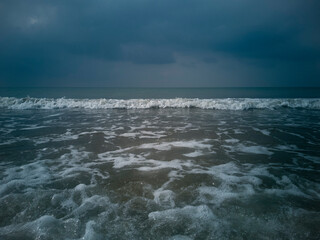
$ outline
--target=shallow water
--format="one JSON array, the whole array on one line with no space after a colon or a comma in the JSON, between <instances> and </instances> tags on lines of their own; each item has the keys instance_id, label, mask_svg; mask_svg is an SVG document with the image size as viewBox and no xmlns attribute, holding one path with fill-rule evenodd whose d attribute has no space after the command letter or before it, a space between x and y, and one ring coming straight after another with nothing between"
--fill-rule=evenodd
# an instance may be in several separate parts
<instances>
[{"instance_id":1,"label":"shallow water","mask_svg":"<svg viewBox=\"0 0 320 240\"><path fill-rule=\"evenodd\" d=\"M1 109L0 122L0 239L272 239L320 239L320 234L320 111L302 108L259 109L234 111L230 110L213 110L194 108L136 109L68 109L26 110Z\"/></svg>"}]
</instances>

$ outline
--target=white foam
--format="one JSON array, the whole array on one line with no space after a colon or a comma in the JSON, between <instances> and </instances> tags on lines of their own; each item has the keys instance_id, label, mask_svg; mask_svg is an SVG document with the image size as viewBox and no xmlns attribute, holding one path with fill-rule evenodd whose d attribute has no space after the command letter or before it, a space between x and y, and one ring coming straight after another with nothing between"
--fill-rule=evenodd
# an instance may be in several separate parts
<instances>
[{"instance_id":1,"label":"white foam","mask_svg":"<svg viewBox=\"0 0 320 240\"><path fill-rule=\"evenodd\" d=\"M295 151L299 150L297 146L296 145L292 145L293 144L289 145L277 145L275 148L275 149L283 151Z\"/></svg>"},{"instance_id":2,"label":"white foam","mask_svg":"<svg viewBox=\"0 0 320 240\"><path fill-rule=\"evenodd\" d=\"M169 168L183 170L183 168L191 168L193 165L194 164L190 161L183 161L175 159L175 160L168 161L150 160L149 161L154 165L152 166L147 166L139 167L138 170L143 171L159 170L160 169Z\"/></svg>"},{"instance_id":3,"label":"white foam","mask_svg":"<svg viewBox=\"0 0 320 240\"><path fill-rule=\"evenodd\" d=\"M55 136L52 140L53 142L57 142L71 140L75 140L79 138L79 134L72 134L71 129L67 129L67 132L63 134L59 135L55 135Z\"/></svg>"},{"instance_id":4,"label":"white foam","mask_svg":"<svg viewBox=\"0 0 320 240\"><path fill-rule=\"evenodd\" d=\"M165 135L159 135L161 134L157 135L149 136L151 135L144 135L138 137L141 139L157 139L167 136Z\"/></svg>"},{"instance_id":5,"label":"white foam","mask_svg":"<svg viewBox=\"0 0 320 240\"><path fill-rule=\"evenodd\" d=\"M153 143L149 143L140 145L138 148L143 149L154 149L162 151L167 151L172 149L172 147L183 148L202 149L210 149L212 146L209 144L207 144L203 143L207 141L208 140L200 141L190 140L192 141L177 141L171 142Z\"/></svg>"},{"instance_id":6,"label":"white foam","mask_svg":"<svg viewBox=\"0 0 320 240\"><path fill-rule=\"evenodd\" d=\"M170 190L164 190L161 188L157 190L153 193L154 195L154 201L158 204L162 206L168 207L171 208L175 207L175 203L174 201L175 197L175 193Z\"/></svg>"},{"instance_id":7,"label":"white foam","mask_svg":"<svg viewBox=\"0 0 320 240\"><path fill-rule=\"evenodd\" d=\"M0 180L0 196L4 194L8 194L10 192L21 191L28 191L32 188L39 186L44 183L50 180L51 176L48 168L41 162L35 162L33 163L27 164L19 167L15 167L7 168L4 173L5 177Z\"/></svg>"},{"instance_id":8,"label":"white foam","mask_svg":"<svg viewBox=\"0 0 320 240\"><path fill-rule=\"evenodd\" d=\"M30 126L20 129L23 130L31 130L43 128L47 127L45 126L40 126L34 125L30 125Z\"/></svg>"},{"instance_id":9,"label":"white foam","mask_svg":"<svg viewBox=\"0 0 320 240\"><path fill-rule=\"evenodd\" d=\"M90 220L92 221L87 222L85 230L85 234L84 235L81 239L86 240L90 240L103 239L103 235L96 232L93 227L94 225L94 221Z\"/></svg>"},{"instance_id":10,"label":"white foam","mask_svg":"<svg viewBox=\"0 0 320 240\"><path fill-rule=\"evenodd\" d=\"M139 133L133 132L131 133L124 133L119 135L119 136L131 138L135 138L138 134L139 136Z\"/></svg>"},{"instance_id":11,"label":"white foam","mask_svg":"<svg viewBox=\"0 0 320 240\"><path fill-rule=\"evenodd\" d=\"M164 136L165 131L159 131L155 132L147 131L141 131L142 132L140 133L145 135L138 137L141 138L159 138L167 136L165 134Z\"/></svg>"},{"instance_id":12,"label":"white foam","mask_svg":"<svg viewBox=\"0 0 320 240\"><path fill-rule=\"evenodd\" d=\"M245 146L241 144L239 144L238 147L241 152L256 154L260 154L271 155L274 154L266 148L267 147L259 146Z\"/></svg>"},{"instance_id":13,"label":"white foam","mask_svg":"<svg viewBox=\"0 0 320 240\"><path fill-rule=\"evenodd\" d=\"M226 148L230 150L227 151L234 152L240 152L254 154L271 155L274 153L270 151L269 150L269 149L265 147L261 146L257 146L255 145L251 146L247 146L243 144L238 144L234 146L224 145L222 145Z\"/></svg>"},{"instance_id":14,"label":"white foam","mask_svg":"<svg viewBox=\"0 0 320 240\"><path fill-rule=\"evenodd\" d=\"M195 151L187 154L182 154L187 157L192 157L192 158L204 155L205 154L199 151Z\"/></svg>"},{"instance_id":15,"label":"white foam","mask_svg":"<svg viewBox=\"0 0 320 240\"><path fill-rule=\"evenodd\" d=\"M193 167L193 163L189 160L183 160L176 159L169 161L164 161L146 158L146 156L142 154L142 155L130 153L125 152L133 148L125 148L127 149L122 149L111 152L109 152L98 154L99 159L95 161L106 162L113 162L113 168L119 169L126 167L134 168L140 171L152 171L169 168L174 169L182 170L186 168L189 169ZM115 155L115 153L119 153L119 155Z\"/></svg>"},{"instance_id":16,"label":"white foam","mask_svg":"<svg viewBox=\"0 0 320 240\"><path fill-rule=\"evenodd\" d=\"M55 117L63 115L63 113L56 113L58 114L53 114L46 116L46 118Z\"/></svg>"},{"instance_id":17,"label":"white foam","mask_svg":"<svg viewBox=\"0 0 320 240\"><path fill-rule=\"evenodd\" d=\"M244 132L239 129L234 129L234 133L237 134L243 134Z\"/></svg>"},{"instance_id":18,"label":"white foam","mask_svg":"<svg viewBox=\"0 0 320 240\"><path fill-rule=\"evenodd\" d=\"M208 186L199 186L197 190L199 194L198 197L198 201L201 203L208 204L219 205L228 199L239 199L246 198L256 193L256 189L258 189L262 182L262 180L255 175L263 175L270 176L269 172L264 168L258 167L253 166L255 165L249 165L245 168L253 169L245 171L239 168L236 164L230 162L228 163L219 165L211 167L207 169L203 169L194 167L191 172L198 174L207 174L213 176L213 182Z\"/></svg>"},{"instance_id":19,"label":"white foam","mask_svg":"<svg viewBox=\"0 0 320 240\"><path fill-rule=\"evenodd\" d=\"M198 193L198 203L203 204L210 204L218 206L228 199L246 200L249 197L256 194L263 194L283 196L298 196L306 198L317 198L320 196L319 192L313 190L319 188L319 185L311 181L306 181L303 186L293 181L296 180L290 176L277 176L272 174L269 170L272 166L268 165L244 164L240 166L231 162L229 163L223 164L211 167L206 169L197 167L197 165L194 165L191 172L195 174L207 174L212 176L213 180L212 184L199 186L197 189ZM263 184L264 179L272 179L275 183L272 187L266 188ZM308 170L304 168L303 171Z\"/></svg>"},{"instance_id":20,"label":"white foam","mask_svg":"<svg viewBox=\"0 0 320 240\"><path fill-rule=\"evenodd\" d=\"M253 126L253 130L260 132L265 135L268 136L270 135L270 132L268 130L264 129L254 128Z\"/></svg>"},{"instance_id":21,"label":"white foam","mask_svg":"<svg viewBox=\"0 0 320 240\"><path fill-rule=\"evenodd\" d=\"M124 156L110 157L109 160L113 161L114 163L114 168L122 168L126 166L135 165L139 164L141 161L146 162L146 160L143 156L131 154ZM106 158L107 159L108 161L108 158Z\"/></svg>"},{"instance_id":22,"label":"white foam","mask_svg":"<svg viewBox=\"0 0 320 240\"><path fill-rule=\"evenodd\" d=\"M1 141L0 146L3 145L10 145L10 144L18 142L18 140L16 139L11 139L4 142L2 142Z\"/></svg>"},{"instance_id":23,"label":"white foam","mask_svg":"<svg viewBox=\"0 0 320 240\"><path fill-rule=\"evenodd\" d=\"M196 108L209 109L232 110L261 109L295 108L320 109L320 99L307 99L303 98L289 99L270 99L248 98L235 98L213 99L184 98L166 99L130 99L126 100L116 99L73 99L59 98L55 99L45 98L29 98L0 97L0 108L15 109L50 109L73 108L102 109L114 109L116 108L131 109L162 108Z\"/></svg>"},{"instance_id":24,"label":"white foam","mask_svg":"<svg viewBox=\"0 0 320 240\"><path fill-rule=\"evenodd\" d=\"M144 129L147 128L147 126L146 125L141 125L142 126L134 127L134 126L130 126L131 131L139 130L139 129ZM149 126L148 127L149 127Z\"/></svg>"},{"instance_id":25,"label":"white foam","mask_svg":"<svg viewBox=\"0 0 320 240\"><path fill-rule=\"evenodd\" d=\"M237 139L226 139L225 142L230 143L237 143L240 141Z\"/></svg>"},{"instance_id":26,"label":"white foam","mask_svg":"<svg viewBox=\"0 0 320 240\"><path fill-rule=\"evenodd\" d=\"M216 218L208 206L204 205L199 205L201 206L188 206L181 208L175 208L162 211L151 212L148 216L150 220L159 221L165 221L174 222L180 220L182 219L180 218L188 218L193 220L194 221L202 221L200 222L210 221L214 220Z\"/></svg>"},{"instance_id":27,"label":"white foam","mask_svg":"<svg viewBox=\"0 0 320 240\"><path fill-rule=\"evenodd\" d=\"M314 163L319 164L320 162L320 157L314 156L310 156L305 154L299 153L299 156L303 157L305 159Z\"/></svg>"}]
</instances>

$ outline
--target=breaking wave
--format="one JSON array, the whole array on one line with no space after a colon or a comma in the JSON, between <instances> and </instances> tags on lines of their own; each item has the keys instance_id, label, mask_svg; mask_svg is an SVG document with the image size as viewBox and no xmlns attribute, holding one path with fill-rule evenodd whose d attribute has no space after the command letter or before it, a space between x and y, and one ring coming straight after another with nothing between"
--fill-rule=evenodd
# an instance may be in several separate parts
<instances>
[{"instance_id":1,"label":"breaking wave","mask_svg":"<svg viewBox=\"0 0 320 240\"><path fill-rule=\"evenodd\" d=\"M34 98L28 97L24 98L6 97L0 97L0 108L9 109L53 109L72 108L95 109L137 109L160 108L195 108L206 109L229 110L267 109L292 108L315 109L320 109L320 98L310 99L302 98L288 99L242 98L207 99L189 98L161 99L130 99L126 100L116 99L75 99L59 98L55 99L51 98Z\"/></svg>"}]
</instances>

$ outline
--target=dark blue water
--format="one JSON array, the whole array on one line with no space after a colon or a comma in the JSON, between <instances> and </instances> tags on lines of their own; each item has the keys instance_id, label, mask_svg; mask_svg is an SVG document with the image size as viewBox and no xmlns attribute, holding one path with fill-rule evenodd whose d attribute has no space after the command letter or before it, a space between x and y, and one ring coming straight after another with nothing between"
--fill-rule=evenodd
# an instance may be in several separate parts
<instances>
[{"instance_id":1,"label":"dark blue water","mask_svg":"<svg viewBox=\"0 0 320 240\"><path fill-rule=\"evenodd\" d=\"M320 88L0 88L0 97L28 97L45 98L59 98L63 97L70 98L92 98L90 99L99 98L116 99L149 98L189 98L320 98Z\"/></svg>"}]
</instances>

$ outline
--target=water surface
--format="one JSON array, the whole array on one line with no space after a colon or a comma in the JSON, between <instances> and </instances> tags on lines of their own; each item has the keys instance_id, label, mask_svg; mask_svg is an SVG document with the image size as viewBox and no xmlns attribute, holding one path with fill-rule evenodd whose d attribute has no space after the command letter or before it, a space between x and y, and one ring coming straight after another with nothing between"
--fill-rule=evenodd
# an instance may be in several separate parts
<instances>
[{"instance_id":1,"label":"water surface","mask_svg":"<svg viewBox=\"0 0 320 240\"><path fill-rule=\"evenodd\" d=\"M1 95L0 134L0 239L273 239L320 239L320 122L319 99L303 98L285 99L267 98L193 100L189 99L171 99L114 101L107 98L105 102L95 98L85 100L68 98L59 100L57 95L43 99L38 96L22 97ZM202 106L215 106L208 109Z\"/></svg>"}]
</instances>

